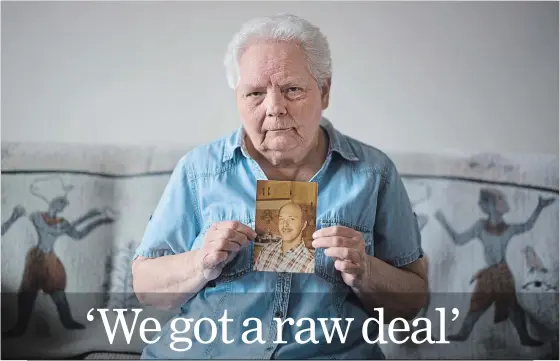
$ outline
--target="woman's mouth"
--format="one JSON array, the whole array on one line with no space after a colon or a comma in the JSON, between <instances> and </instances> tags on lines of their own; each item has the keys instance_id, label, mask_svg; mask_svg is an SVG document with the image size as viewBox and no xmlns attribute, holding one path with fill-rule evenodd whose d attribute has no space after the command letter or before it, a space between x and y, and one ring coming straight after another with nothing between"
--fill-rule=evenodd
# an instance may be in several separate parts
<instances>
[{"instance_id":1,"label":"woman's mouth","mask_svg":"<svg viewBox=\"0 0 560 361\"><path fill-rule=\"evenodd\" d=\"M292 130L294 128L281 128L283 129L278 129L270 130L267 132L278 133L287 132Z\"/></svg>"}]
</instances>

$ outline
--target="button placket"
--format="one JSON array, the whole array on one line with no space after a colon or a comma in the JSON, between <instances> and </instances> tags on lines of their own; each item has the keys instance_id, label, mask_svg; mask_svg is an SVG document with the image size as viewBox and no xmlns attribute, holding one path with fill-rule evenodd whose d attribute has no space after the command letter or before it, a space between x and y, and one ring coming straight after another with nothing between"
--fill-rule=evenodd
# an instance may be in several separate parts
<instances>
[{"instance_id":1,"label":"button placket","mask_svg":"<svg viewBox=\"0 0 560 361\"><path fill-rule=\"evenodd\" d=\"M269 329L270 329L269 336L266 344L265 352L263 356L264 359L270 359L276 350L279 344L274 343L277 339L277 322L275 318L283 320L286 317L290 293L292 275L289 273L279 273L278 276L275 289L275 293L273 302L272 317Z\"/></svg>"}]
</instances>

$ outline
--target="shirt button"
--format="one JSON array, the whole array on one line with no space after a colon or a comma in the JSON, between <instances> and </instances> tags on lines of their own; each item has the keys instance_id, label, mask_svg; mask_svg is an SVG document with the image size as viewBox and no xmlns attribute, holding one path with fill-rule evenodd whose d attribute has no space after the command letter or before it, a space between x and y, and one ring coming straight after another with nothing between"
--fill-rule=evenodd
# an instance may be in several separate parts
<instances>
[{"instance_id":1,"label":"shirt button","mask_svg":"<svg viewBox=\"0 0 560 361\"><path fill-rule=\"evenodd\" d=\"M271 351L274 349L272 348L274 347L270 346L266 348L266 351Z\"/></svg>"},{"instance_id":2,"label":"shirt button","mask_svg":"<svg viewBox=\"0 0 560 361\"><path fill-rule=\"evenodd\" d=\"M278 311L275 313L275 317L277 318L281 318L282 316L282 312Z\"/></svg>"}]
</instances>

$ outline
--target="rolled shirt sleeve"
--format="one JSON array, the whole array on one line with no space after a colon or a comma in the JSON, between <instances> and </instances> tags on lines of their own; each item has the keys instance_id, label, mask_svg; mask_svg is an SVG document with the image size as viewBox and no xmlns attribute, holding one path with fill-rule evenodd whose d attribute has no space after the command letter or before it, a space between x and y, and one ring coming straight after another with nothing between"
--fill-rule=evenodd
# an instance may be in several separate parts
<instances>
[{"instance_id":1,"label":"rolled shirt sleeve","mask_svg":"<svg viewBox=\"0 0 560 361\"><path fill-rule=\"evenodd\" d=\"M387 262L396 267L401 267L413 262L424 255L421 245L421 236L417 220L412 208L409 197L402 180L393 162L389 160L386 167L383 178L380 183L376 216L374 228L374 253L376 257Z\"/></svg>"},{"instance_id":2,"label":"rolled shirt sleeve","mask_svg":"<svg viewBox=\"0 0 560 361\"><path fill-rule=\"evenodd\" d=\"M196 209L196 199L191 183L188 178L188 155L184 155L179 161L174 169L159 201L147 225L140 245L136 249L134 258L141 256L151 258L181 253L190 250L193 242L199 231Z\"/></svg>"}]
</instances>

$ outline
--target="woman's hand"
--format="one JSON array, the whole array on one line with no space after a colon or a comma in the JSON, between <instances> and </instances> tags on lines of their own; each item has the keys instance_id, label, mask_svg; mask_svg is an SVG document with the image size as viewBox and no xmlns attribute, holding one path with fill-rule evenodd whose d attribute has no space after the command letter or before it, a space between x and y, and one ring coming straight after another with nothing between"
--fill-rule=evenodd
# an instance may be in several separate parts
<instances>
[{"instance_id":1,"label":"woman's hand","mask_svg":"<svg viewBox=\"0 0 560 361\"><path fill-rule=\"evenodd\" d=\"M340 226L334 226L321 229L312 234L314 239L312 245L316 248L325 248L325 255L334 259L335 261L334 265L336 269L340 271L343 280L349 287L354 287L362 280L363 276L369 274L368 269L367 255L365 249L365 243L362 233L351 228Z\"/></svg>"},{"instance_id":2,"label":"woman's hand","mask_svg":"<svg viewBox=\"0 0 560 361\"><path fill-rule=\"evenodd\" d=\"M362 233L351 228L340 226L335 226L318 230L313 235L313 247L318 248L325 248L324 254L335 260L334 267L341 272L341 276L345 284L348 285L361 302L365 309L373 315L377 308L384 308L386 320L390 321L396 317L401 317L411 321L427 303L428 297L428 286L426 261L421 258L404 266L397 268L382 260L366 253L366 244Z\"/></svg>"},{"instance_id":3,"label":"woman's hand","mask_svg":"<svg viewBox=\"0 0 560 361\"><path fill-rule=\"evenodd\" d=\"M234 258L241 248L247 245L251 239L255 239L257 235L255 231L246 225L236 221L223 221L212 225L205 236L204 243L197 254L197 269L201 270L203 276L206 281L212 280L218 277L225 266L228 263Z\"/></svg>"}]
</instances>

